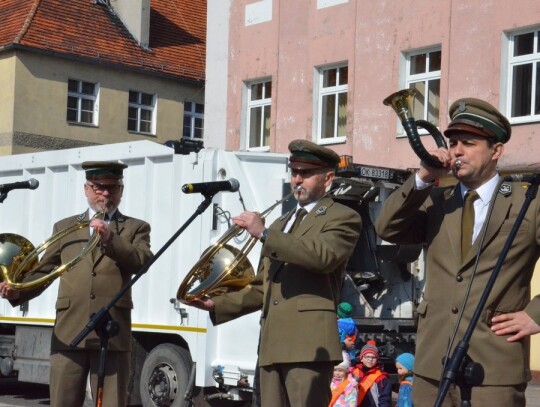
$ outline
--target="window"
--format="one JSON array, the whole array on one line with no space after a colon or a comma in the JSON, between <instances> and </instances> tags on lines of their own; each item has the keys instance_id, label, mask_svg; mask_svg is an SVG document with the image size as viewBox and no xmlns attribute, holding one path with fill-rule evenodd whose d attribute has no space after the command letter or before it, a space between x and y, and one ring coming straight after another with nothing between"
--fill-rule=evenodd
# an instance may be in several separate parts
<instances>
[{"instance_id":1,"label":"window","mask_svg":"<svg viewBox=\"0 0 540 407\"><path fill-rule=\"evenodd\" d=\"M508 75L508 84L507 111L513 122L524 122L540 119L540 54L539 29L511 34L509 38L509 47L508 58L509 62Z\"/></svg>"},{"instance_id":2,"label":"window","mask_svg":"<svg viewBox=\"0 0 540 407\"><path fill-rule=\"evenodd\" d=\"M248 149L264 147L268 147L270 138L271 101L272 93L272 81L263 81L248 84L247 97L247 121Z\"/></svg>"},{"instance_id":3,"label":"window","mask_svg":"<svg viewBox=\"0 0 540 407\"><path fill-rule=\"evenodd\" d=\"M406 69L406 87L416 89L417 92L414 101L413 110L413 114L416 120L422 119L431 123L436 126L439 126L440 92L441 62L441 50L432 49L431 50L407 54Z\"/></svg>"},{"instance_id":4,"label":"window","mask_svg":"<svg viewBox=\"0 0 540 407\"><path fill-rule=\"evenodd\" d=\"M128 125L128 131L143 133L154 134L155 132L154 125L155 103L155 95L134 91L129 91Z\"/></svg>"},{"instance_id":5,"label":"window","mask_svg":"<svg viewBox=\"0 0 540 407\"><path fill-rule=\"evenodd\" d=\"M203 135L204 115L204 104L197 103L193 102L185 101L184 104L183 134L183 137L191 139L195 138L198 139L202 139Z\"/></svg>"},{"instance_id":6,"label":"window","mask_svg":"<svg viewBox=\"0 0 540 407\"><path fill-rule=\"evenodd\" d=\"M317 137L319 142L326 143L332 143L346 141L347 109L348 83L348 65L320 68L317 73L318 77L317 129Z\"/></svg>"},{"instance_id":7,"label":"window","mask_svg":"<svg viewBox=\"0 0 540 407\"><path fill-rule=\"evenodd\" d=\"M77 80L69 79L68 84L67 113L67 121L73 123L97 125L97 108L98 92L99 86L94 83Z\"/></svg>"}]
</instances>

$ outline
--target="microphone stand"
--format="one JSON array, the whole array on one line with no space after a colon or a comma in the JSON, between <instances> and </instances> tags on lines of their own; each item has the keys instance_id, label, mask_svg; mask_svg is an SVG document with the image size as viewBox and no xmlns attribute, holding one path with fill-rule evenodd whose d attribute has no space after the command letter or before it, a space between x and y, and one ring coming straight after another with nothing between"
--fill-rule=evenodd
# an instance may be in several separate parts
<instances>
[{"instance_id":1,"label":"microphone stand","mask_svg":"<svg viewBox=\"0 0 540 407\"><path fill-rule=\"evenodd\" d=\"M457 344L449 361L446 366L435 403L434 407L441 407L448 391L451 383L457 383L460 389L462 398L461 403L461 407L467 407L471 406L470 400L472 387L480 385L483 381L483 368L478 363L473 363L466 353L468 349L470 340L483 311L509 250L528 209L533 199L536 197L540 180L540 173L534 173L528 189L525 195L525 200L522 206L492 273L477 306L462 340Z\"/></svg>"},{"instance_id":2,"label":"microphone stand","mask_svg":"<svg viewBox=\"0 0 540 407\"><path fill-rule=\"evenodd\" d=\"M153 257L149 259L124 287L116 294L110 302L96 313L92 314L87 324L72 341L68 346L75 348L91 331L95 330L100 339L100 355L98 371L98 380L96 396L96 407L102 407L105 370L109 339L118 334L119 329L117 321L113 321L109 311L116 303L135 283L167 249L186 228L192 223L195 218L203 213L211 203L215 193L203 194L205 199L199 206L194 213L180 228L163 246Z\"/></svg>"}]
</instances>

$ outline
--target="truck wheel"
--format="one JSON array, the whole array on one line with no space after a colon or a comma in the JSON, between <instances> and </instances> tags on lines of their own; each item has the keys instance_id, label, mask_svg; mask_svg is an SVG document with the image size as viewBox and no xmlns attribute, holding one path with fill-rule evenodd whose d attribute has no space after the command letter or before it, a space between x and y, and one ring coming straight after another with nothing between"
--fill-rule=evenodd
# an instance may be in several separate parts
<instances>
[{"instance_id":1,"label":"truck wheel","mask_svg":"<svg viewBox=\"0 0 540 407\"><path fill-rule=\"evenodd\" d=\"M140 383L140 394L143 407L162 407L166 406L177 407L184 406L184 398L189 378L192 365L191 357L188 351L176 345L170 344L162 344L157 346L149 353L144 362L141 374Z\"/></svg>"}]
</instances>

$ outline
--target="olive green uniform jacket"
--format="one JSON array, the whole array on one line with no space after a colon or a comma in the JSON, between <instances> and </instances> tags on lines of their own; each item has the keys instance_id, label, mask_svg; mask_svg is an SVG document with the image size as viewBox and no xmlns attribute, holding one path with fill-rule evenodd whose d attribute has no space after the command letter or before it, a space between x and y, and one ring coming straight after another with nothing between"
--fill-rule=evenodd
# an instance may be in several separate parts
<instances>
[{"instance_id":1,"label":"olive green uniform jacket","mask_svg":"<svg viewBox=\"0 0 540 407\"><path fill-rule=\"evenodd\" d=\"M131 278L152 256L150 249L150 225L144 221L125 216L117 210L109 225L112 230L111 238L105 247L97 247L90 253L85 256L70 270L61 274L56 307L56 319L52 338L51 351L71 350L69 345L86 325L92 315L108 304L112 299ZM48 248L36 269L34 276L39 277L50 272L54 267L68 262L80 254L90 237L89 228L84 228L62 238ZM110 310L111 317L119 323L119 334L110 339L109 351L129 351L131 347L131 311L133 304L130 290ZM56 223L53 229L54 234L80 222L88 220L88 211L81 215L69 217ZM99 349L100 341L96 333L92 331L78 346L79 349ZM15 305L33 298L41 293L48 285L40 289L23 292L17 301L11 303Z\"/></svg>"},{"instance_id":2,"label":"olive green uniform jacket","mask_svg":"<svg viewBox=\"0 0 540 407\"><path fill-rule=\"evenodd\" d=\"M497 191L491 218L485 222L486 236L480 249L483 230L462 262L461 245L461 221L463 204L459 187L429 187L423 190L415 190L413 175L404 184L387 199L376 222L376 231L383 239L394 243L413 244L424 243L426 250L425 268L426 274L426 284L422 301L418 308L419 317L415 366L415 373L439 381L442 368L441 360L445 356L450 337L456 323L472 273L476 252L481 249L477 272L453 346L462 339L523 204L526 192L521 183L504 183ZM490 329L490 320L495 315L523 310L540 324L540 295L530 299L530 283L535 265L540 253L540 199L536 198L531 204L510 249L471 339L468 354L472 360L481 364L485 371L484 385L509 385L523 383L530 380L529 359L529 338L513 343L507 342L507 336L496 336Z\"/></svg>"},{"instance_id":3,"label":"olive green uniform jacket","mask_svg":"<svg viewBox=\"0 0 540 407\"><path fill-rule=\"evenodd\" d=\"M308 213L298 228L291 234L281 232L294 211L280 218L269 227L268 234L262 249L262 256L257 276L250 285L237 292L214 297L215 311L211 315L213 323L219 324L258 310L262 309L259 358L260 367L278 363L342 361L341 347L337 327L336 307L338 303L346 264L354 249L361 227L361 217L350 208L335 202L326 196Z\"/></svg>"}]
</instances>

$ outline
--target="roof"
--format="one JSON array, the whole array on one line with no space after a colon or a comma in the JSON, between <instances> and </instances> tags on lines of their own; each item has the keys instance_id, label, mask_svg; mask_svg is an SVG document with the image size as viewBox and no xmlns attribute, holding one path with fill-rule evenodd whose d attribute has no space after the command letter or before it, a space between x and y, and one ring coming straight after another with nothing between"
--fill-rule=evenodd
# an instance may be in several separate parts
<instances>
[{"instance_id":1,"label":"roof","mask_svg":"<svg viewBox=\"0 0 540 407\"><path fill-rule=\"evenodd\" d=\"M112 9L103 4L103 1L87 0L1 0L0 5L0 51L13 47L46 52L59 56L82 59L102 64L111 64L122 67L198 81L204 80L206 47L206 16L207 4L206 0L151 0L150 28L149 45L147 49L139 45Z\"/></svg>"}]
</instances>

